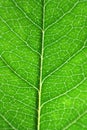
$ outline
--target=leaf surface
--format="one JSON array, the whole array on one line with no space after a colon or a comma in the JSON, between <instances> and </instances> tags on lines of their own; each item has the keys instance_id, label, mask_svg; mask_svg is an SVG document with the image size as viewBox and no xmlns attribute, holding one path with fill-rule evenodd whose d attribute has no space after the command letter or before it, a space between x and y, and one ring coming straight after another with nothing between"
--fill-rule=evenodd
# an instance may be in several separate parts
<instances>
[{"instance_id":1,"label":"leaf surface","mask_svg":"<svg viewBox=\"0 0 87 130\"><path fill-rule=\"evenodd\" d=\"M0 130L87 130L87 0L37 0L1 0L0 3Z\"/></svg>"}]
</instances>

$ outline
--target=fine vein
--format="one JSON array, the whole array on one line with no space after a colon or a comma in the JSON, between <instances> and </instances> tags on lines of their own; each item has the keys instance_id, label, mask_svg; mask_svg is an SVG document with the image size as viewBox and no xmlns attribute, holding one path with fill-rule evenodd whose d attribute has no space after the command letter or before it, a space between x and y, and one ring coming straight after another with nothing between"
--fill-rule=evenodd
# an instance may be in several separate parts
<instances>
[{"instance_id":1,"label":"fine vein","mask_svg":"<svg viewBox=\"0 0 87 130\"><path fill-rule=\"evenodd\" d=\"M42 18L42 40L41 51L40 64L40 78L39 85L38 98L38 119L37 126L37 130L40 130L40 122L41 108L41 97L42 83L42 73L43 65L43 61L44 47L44 21L45 7L45 3L44 5L45 1L46 0L43 0L43 6L42 13L43 11Z\"/></svg>"}]
</instances>

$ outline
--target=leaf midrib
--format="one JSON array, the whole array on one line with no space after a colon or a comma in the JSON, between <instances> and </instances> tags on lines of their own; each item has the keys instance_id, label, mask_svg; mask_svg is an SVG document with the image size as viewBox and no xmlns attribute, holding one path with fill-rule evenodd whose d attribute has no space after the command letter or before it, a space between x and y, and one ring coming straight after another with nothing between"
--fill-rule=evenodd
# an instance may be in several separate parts
<instances>
[{"instance_id":1,"label":"leaf midrib","mask_svg":"<svg viewBox=\"0 0 87 130\"><path fill-rule=\"evenodd\" d=\"M40 77L39 84L38 97L38 117L37 126L37 130L40 130L40 122L41 108L41 100L42 86L43 82L41 81L43 81L42 77L43 71L43 62L44 48L44 36L45 30L44 26L45 16L45 0L43 0L42 14L42 38L41 47L41 51L40 64Z\"/></svg>"}]
</instances>

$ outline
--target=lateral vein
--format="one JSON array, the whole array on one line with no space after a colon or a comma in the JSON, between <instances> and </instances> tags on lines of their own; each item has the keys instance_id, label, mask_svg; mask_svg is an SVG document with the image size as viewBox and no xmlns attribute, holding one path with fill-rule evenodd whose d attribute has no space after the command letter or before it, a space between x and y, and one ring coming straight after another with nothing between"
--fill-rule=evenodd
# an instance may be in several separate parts
<instances>
[{"instance_id":1,"label":"lateral vein","mask_svg":"<svg viewBox=\"0 0 87 130\"><path fill-rule=\"evenodd\" d=\"M33 86L31 87L38 91L37 87L35 86L24 78L15 71L7 62L1 55L0 58L4 63L6 65L7 65L8 68L18 77L25 82L31 86Z\"/></svg>"},{"instance_id":2,"label":"lateral vein","mask_svg":"<svg viewBox=\"0 0 87 130\"><path fill-rule=\"evenodd\" d=\"M18 129L14 127L2 114L0 114L0 117L10 126L13 130L17 130Z\"/></svg>"}]
</instances>

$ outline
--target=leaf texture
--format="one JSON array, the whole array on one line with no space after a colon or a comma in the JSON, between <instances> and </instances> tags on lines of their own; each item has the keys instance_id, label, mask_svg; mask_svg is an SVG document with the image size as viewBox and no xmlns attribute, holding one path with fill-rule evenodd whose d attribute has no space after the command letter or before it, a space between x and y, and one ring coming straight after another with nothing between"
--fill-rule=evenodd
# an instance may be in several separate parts
<instances>
[{"instance_id":1,"label":"leaf texture","mask_svg":"<svg viewBox=\"0 0 87 130\"><path fill-rule=\"evenodd\" d=\"M87 130L87 0L0 0L0 130Z\"/></svg>"}]
</instances>

